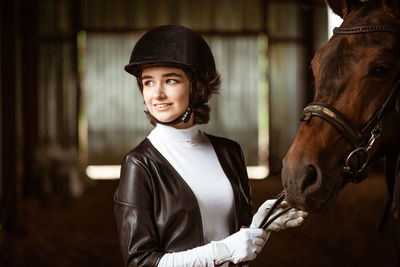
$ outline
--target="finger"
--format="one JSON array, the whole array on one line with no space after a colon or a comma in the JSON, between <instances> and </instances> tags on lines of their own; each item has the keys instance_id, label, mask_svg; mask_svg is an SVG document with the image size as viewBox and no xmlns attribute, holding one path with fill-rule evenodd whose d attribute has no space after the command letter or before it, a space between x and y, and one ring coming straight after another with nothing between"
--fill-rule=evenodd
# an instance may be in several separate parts
<instances>
[{"instance_id":1,"label":"finger","mask_svg":"<svg viewBox=\"0 0 400 267\"><path fill-rule=\"evenodd\" d=\"M285 208L290 206L285 200L281 202L278 207L281 208Z\"/></svg>"},{"instance_id":2,"label":"finger","mask_svg":"<svg viewBox=\"0 0 400 267\"><path fill-rule=\"evenodd\" d=\"M261 239L262 238L265 242L266 238L267 240L269 236L269 233L263 229L262 228L263 232Z\"/></svg>"},{"instance_id":3,"label":"finger","mask_svg":"<svg viewBox=\"0 0 400 267\"><path fill-rule=\"evenodd\" d=\"M303 218L308 216L308 212L303 211L299 211L298 209L298 215L299 213L302 218L303 216Z\"/></svg>"},{"instance_id":4,"label":"finger","mask_svg":"<svg viewBox=\"0 0 400 267\"><path fill-rule=\"evenodd\" d=\"M263 247L261 246L256 246L255 249L255 254L259 254L261 251Z\"/></svg>"},{"instance_id":5,"label":"finger","mask_svg":"<svg viewBox=\"0 0 400 267\"><path fill-rule=\"evenodd\" d=\"M275 211L274 209L273 215L277 214L285 210L287 207L278 207ZM291 211L290 209L287 213L286 211L286 214Z\"/></svg>"},{"instance_id":6,"label":"finger","mask_svg":"<svg viewBox=\"0 0 400 267\"><path fill-rule=\"evenodd\" d=\"M285 225L285 228L289 228L296 227L300 226L304 221L304 218L300 217L292 220L287 221Z\"/></svg>"},{"instance_id":7,"label":"finger","mask_svg":"<svg viewBox=\"0 0 400 267\"><path fill-rule=\"evenodd\" d=\"M249 235L253 237L257 237L262 238L266 236L266 234L264 230L260 228L247 228L245 229Z\"/></svg>"},{"instance_id":8,"label":"finger","mask_svg":"<svg viewBox=\"0 0 400 267\"><path fill-rule=\"evenodd\" d=\"M277 232L278 231L281 229L284 229L279 225L274 223L272 224L268 227L268 230Z\"/></svg>"},{"instance_id":9,"label":"finger","mask_svg":"<svg viewBox=\"0 0 400 267\"><path fill-rule=\"evenodd\" d=\"M257 257L257 253L252 253L246 257L246 260L250 261L255 259Z\"/></svg>"},{"instance_id":10,"label":"finger","mask_svg":"<svg viewBox=\"0 0 400 267\"><path fill-rule=\"evenodd\" d=\"M265 242L265 239L259 238L257 238L253 240L254 245L260 247L258 246L263 246Z\"/></svg>"},{"instance_id":11,"label":"finger","mask_svg":"<svg viewBox=\"0 0 400 267\"><path fill-rule=\"evenodd\" d=\"M259 211L262 210L269 210L273 205L275 201L276 200L270 199L268 200L267 200L259 207Z\"/></svg>"},{"instance_id":12,"label":"finger","mask_svg":"<svg viewBox=\"0 0 400 267\"><path fill-rule=\"evenodd\" d=\"M289 218L296 218L301 217L305 217L309 214L306 212L294 209L292 209L283 216L285 216Z\"/></svg>"}]
</instances>

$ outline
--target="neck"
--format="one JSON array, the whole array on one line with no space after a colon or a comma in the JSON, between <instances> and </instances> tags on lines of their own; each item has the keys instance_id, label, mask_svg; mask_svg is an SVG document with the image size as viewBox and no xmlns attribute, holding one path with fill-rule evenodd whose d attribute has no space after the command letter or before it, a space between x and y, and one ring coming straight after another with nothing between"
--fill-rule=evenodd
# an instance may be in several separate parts
<instances>
[{"instance_id":1,"label":"neck","mask_svg":"<svg viewBox=\"0 0 400 267\"><path fill-rule=\"evenodd\" d=\"M185 123L186 122L182 122L172 125L168 125L177 129L184 129L192 127L194 124L193 116L191 116L189 120Z\"/></svg>"}]
</instances>

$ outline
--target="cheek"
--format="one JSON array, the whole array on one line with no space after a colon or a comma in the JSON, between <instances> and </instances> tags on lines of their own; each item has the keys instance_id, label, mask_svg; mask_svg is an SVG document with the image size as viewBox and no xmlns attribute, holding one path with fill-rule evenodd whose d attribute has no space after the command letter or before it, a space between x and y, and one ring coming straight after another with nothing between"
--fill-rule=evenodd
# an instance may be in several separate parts
<instances>
[{"instance_id":1,"label":"cheek","mask_svg":"<svg viewBox=\"0 0 400 267\"><path fill-rule=\"evenodd\" d=\"M180 96L180 100L183 102L187 103L189 100L189 95L188 91L184 91Z\"/></svg>"},{"instance_id":2,"label":"cheek","mask_svg":"<svg viewBox=\"0 0 400 267\"><path fill-rule=\"evenodd\" d=\"M176 88L173 92L173 98L177 101L178 101L182 104L187 104L189 101L189 90L186 88L179 88L179 90L176 90Z\"/></svg>"},{"instance_id":3,"label":"cheek","mask_svg":"<svg viewBox=\"0 0 400 267\"><path fill-rule=\"evenodd\" d=\"M142 95L143 101L144 101L146 105L150 102L151 98L149 92L146 91L148 90L143 90Z\"/></svg>"}]
</instances>

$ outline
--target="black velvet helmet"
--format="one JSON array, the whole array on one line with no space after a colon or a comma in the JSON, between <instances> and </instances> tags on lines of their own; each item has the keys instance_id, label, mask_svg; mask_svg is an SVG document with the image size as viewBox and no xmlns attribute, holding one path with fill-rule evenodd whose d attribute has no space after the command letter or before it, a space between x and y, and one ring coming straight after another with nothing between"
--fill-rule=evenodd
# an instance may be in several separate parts
<instances>
[{"instance_id":1,"label":"black velvet helmet","mask_svg":"<svg viewBox=\"0 0 400 267\"><path fill-rule=\"evenodd\" d=\"M141 37L134 47L131 56L129 64L126 65L124 69L129 73L137 77L140 73L141 66L155 64L163 64L163 63L176 65L184 68L188 68L195 72L202 70L214 72L216 71L214 59L211 51L208 45L200 35L189 29L179 25L165 25L163 26L157 27L149 31Z\"/></svg>"}]
</instances>

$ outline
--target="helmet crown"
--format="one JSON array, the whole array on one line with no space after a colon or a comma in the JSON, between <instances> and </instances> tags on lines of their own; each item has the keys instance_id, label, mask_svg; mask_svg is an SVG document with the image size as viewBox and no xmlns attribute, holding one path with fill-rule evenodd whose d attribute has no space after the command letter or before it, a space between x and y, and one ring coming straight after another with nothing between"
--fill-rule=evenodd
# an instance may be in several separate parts
<instances>
[{"instance_id":1,"label":"helmet crown","mask_svg":"<svg viewBox=\"0 0 400 267\"><path fill-rule=\"evenodd\" d=\"M140 68L142 65L161 64L171 64L190 69L193 71L209 71L214 72L216 71L214 59L211 51L207 43L200 35L185 27L178 25L165 25L153 29L144 34L135 45L132 52L129 63L125 66L125 70L129 73L137 77L140 73Z\"/></svg>"}]
</instances>

